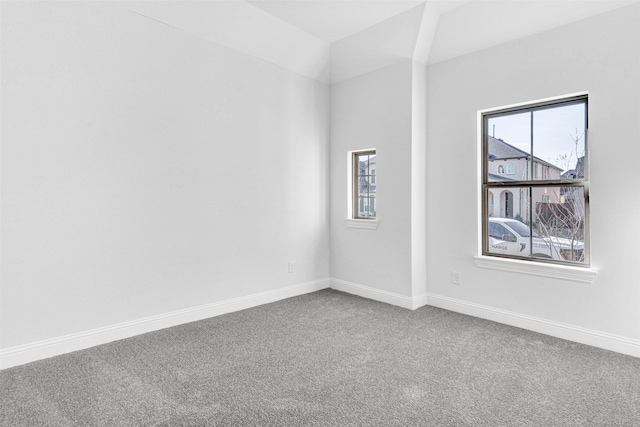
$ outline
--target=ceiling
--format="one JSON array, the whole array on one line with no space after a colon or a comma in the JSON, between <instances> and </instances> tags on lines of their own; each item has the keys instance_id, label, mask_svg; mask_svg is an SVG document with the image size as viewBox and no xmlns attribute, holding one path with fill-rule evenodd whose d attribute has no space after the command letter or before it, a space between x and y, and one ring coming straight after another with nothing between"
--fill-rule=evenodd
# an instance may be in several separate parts
<instances>
[{"instance_id":1,"label":"ceiling","mask_svg":"<svg viewBox=\"0 0 640 427\"><path fill-rule=\"evenodd\" d=\"M409 59L425 65L434 64L556 28L640 1L636 0L205 0L133 1L127 0L113 3L137 14L187 33L277 65L302 75L327 83L335 83Z\"/></svg>"},{"instance_id":2,"label":"ceiling","mask_svg":"<svg viewBox=\"0 0 640 427\"><path fill-rule=\"evenodd\" d=\"M424 3L424 0L247 0L253 5L329 43L338 41ZM454 0L430 1L441 14L445 12L470 2L471 0L462 1Z\"/></svg>"},{"instance_id":3,"label":"ceiling","mask_svg":"<svg viewBox=\"0 0 640 427\"><path fill-rule=\"evenodd\" d=\"M434 7L440 14L437 31L445 34L437 38L440 60L474 50L502 43L573 22L626 5L638 2L638 0L623 1L613 0L422 0L246 0L251 4L328 43L333 43L380 23L408 10L426 3ZM468 50L456 45L463 43L469 44ZM463 41L459 34L467 34ZM453 40L453 46L449 46L449 40ZM452 52L443 52L452 48Z\"/></svg>"}]
</instances>

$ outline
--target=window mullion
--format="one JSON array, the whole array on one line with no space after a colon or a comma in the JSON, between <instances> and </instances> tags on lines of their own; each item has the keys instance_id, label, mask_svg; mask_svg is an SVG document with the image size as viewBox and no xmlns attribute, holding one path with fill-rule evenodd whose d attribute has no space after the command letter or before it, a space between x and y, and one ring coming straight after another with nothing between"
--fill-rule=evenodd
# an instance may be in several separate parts
<instances>
[{"instance_id":1,"label":"window mullion","mask_svg":"<svg viewBox=\"0 0 640 427\"><path fill-rule=\"evenodd\" d=\"M529 154L530 170L530 175L529 180L536 180L535 173L535 165L533 153L534 153L534 146L533 148L534 141L533 137L534 127L534 115L532 110L530 113L530 150Z\"/></svg>"}]
</instances>

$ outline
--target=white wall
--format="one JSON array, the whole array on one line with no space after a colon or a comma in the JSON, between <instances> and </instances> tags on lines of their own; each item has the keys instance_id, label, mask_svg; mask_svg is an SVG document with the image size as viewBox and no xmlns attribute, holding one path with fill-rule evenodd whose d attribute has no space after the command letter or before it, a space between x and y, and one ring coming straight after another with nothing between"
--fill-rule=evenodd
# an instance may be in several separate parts
<instances>
[{"instance_id":1,"label":"white wall","mask_svg":"<svg viewBox=\"0 0 640 427\"><path fill-rule=\"evenodd\" d=\"M414 50L418 40L425 13L425 5L421 4L350 36L335 42L330 46L331 56L331 82L336 83L360 76L413 58Z\"/></svg>"},{"instance_id":2,"label":"white wall","mask_svg":"<svg viewBox=\"0 0 640 427\"><path fill-rule=\"evenodd\" d=\"M412 293L411 246L411 188L412 102L412 61L408 60L331 86L331 270L333 278L379 290L409 297ZM366 230L346 227L344 220L347 216L347 151L375 148L377 152L377 213L379 224L376 230Z\"/></svg>"},{"instance_id":3,"label":"white wall","mask_svg":"<svg viewBox=\"0 0 640 427\"><path fill-rule=\"evenodd\" d=\"M329 277L328 162L328 86L119 8L102 3L20 2L2 4L2 195L1 350L192 307L322 279ZM288 273L288 260L295 261L295 273Z\"/></svg>"},{"instance_id":4,"label":"white wall","mask_svg":"<svg viewBox=\"0 0 640 427\"><path fill-rule=\"evenodd\" d=\"M412 297L417 299L414 304L413 309L426 304L427 280L427 218L426 214L429 201L427 195L427 175L425 165L425 161L427 153L427 125L426 121L427 111L427 67L418 62L413 62L412 89L412 133L411 156L411 257L412 279Z\"/></svg>"},{"instance_id":5,"label":"white wall","mask_svg":"<svg viewBox=\"0 0 640 427\"><path fill-rule=\"evenodd\" d=\"M636 346L640 345L640 249L637 243L640 236L640 196L637 164L640 152L640 5L631 6L513 42L433 65L428 68L428 137L427 170L429 206L428 211L428 297L442 297L458 301L458 308L484 306L527 317L635 340ZM590 284L477 268L474 261L478 246L478 174L476 117L478 110L572 93L589 90L590 149L591 159L591 241L592 266L598 273L594 283ZM462 286L451 285L451 273L454 269L462 273Z\"/></svg>"},{"instance_id":6,"label":"white wall","mask_svg":"<svg viewBox=\"0 0 640 427\"><path fill-rule=\"evenodd\" d=\"M640 285L637 213L640 209L634 160L639 157L640 42L638 5L425 68L404 56L381 69L348 78L330 87L256 58L105 3L2 3L1 134L1 219L0 358L18 348L200 306L260 295L292 286L332 281L357 293L409 307L423 304L426 290L431 302L453 301L452 308L483 307L632 340L640 343ZM477 250L477 159L476 118L477 110L584 90L590 91L592 261L599 275L592 285L477 268L472 259ZM372 147L378 149L378 229L347 228L347 151ZM451 270L462 271L462 286L451 285ZM289 260L295 261L295 273L286 272Z\"/></svg>"},{"instance_id":7,"label":"white wall","mask_svg":"<svg viewBox=\"0 0 640 427\"><path fill-rule=\"evenodd\" d=\"M330 82L330 44L244 0L236 1L185 1L181 0L167 1L128 1L111 2L116 6L124 8L152 19L180 29L199 38L220 44L255 58L260 58L294 72L326 83Z\"/></svg>"}]
</instances>

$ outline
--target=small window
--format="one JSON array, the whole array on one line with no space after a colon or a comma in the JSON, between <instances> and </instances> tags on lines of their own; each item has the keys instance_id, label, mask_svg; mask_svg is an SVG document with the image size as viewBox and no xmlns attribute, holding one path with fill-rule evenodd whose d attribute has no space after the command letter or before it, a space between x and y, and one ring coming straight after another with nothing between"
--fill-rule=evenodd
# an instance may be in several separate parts
<instances>
[{"instance_id":1,"label":"small window","mask_svg":"<svg viewBox=\"0 0 640 427\"><path fill-rule=\"evenodd\" d=\"M589 266L588 191L589 187L587 134L588 124L588 99L586 95L482 113L482 254L487 255L583 266ZM500 208L494 208L493 193L500 195Z\"/></svg>"},{"instance_id":2,"label":"small window","mask_svg":"<svg viewBox=\"0 0 640 427\"><path fill-rule=\"evenodd\" d=\"M353 179L353 219L376 219L376 213L376 150L369 150L368 151L354 152L352 161Z\"/></svg>"}]
</instances>

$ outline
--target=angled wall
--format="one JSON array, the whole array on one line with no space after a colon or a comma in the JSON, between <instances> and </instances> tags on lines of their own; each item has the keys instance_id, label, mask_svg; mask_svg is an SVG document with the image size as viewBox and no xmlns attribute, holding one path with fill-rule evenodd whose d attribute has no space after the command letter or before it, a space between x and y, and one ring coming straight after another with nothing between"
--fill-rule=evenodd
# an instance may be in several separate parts
<instances>
[{"instance_id":1,"label":"angled wall","mask_svg":"<svg viewBox=\"0 0 640 427\"><path fill-rule=\"evenodd\" d=\"M302 293L328 285L329 269L328 172L328 85L106 3L56 2L2 3L2 156L1 160L2 242L0 353L5 356L63 337L71 337L168 314L260 294L256 302L266 302L268 293L299 285ZM288 273L288 261L294 261L294 272Z\"/></svg>"}]
</instances>

